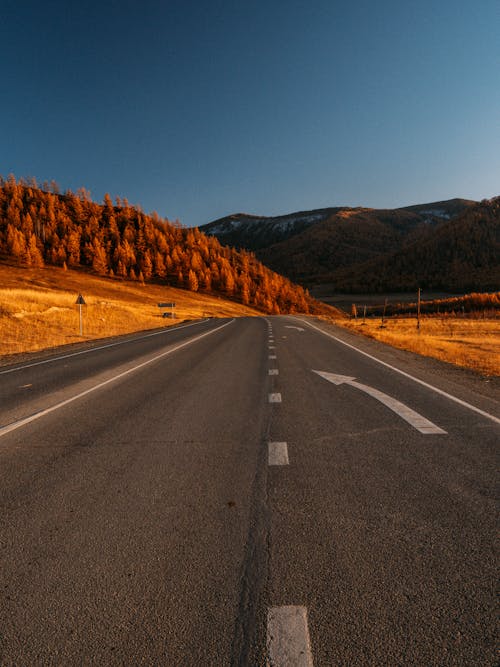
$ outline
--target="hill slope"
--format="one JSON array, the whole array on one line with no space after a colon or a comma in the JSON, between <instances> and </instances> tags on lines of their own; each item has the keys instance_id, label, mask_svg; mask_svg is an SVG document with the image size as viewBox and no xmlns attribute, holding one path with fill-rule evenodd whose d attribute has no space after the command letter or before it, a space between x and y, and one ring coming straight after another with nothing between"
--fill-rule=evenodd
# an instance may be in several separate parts
<instances>
[{"instance_id":1,"label":"hill slope","mask_svg":"<svg viewBox=\"0 0 500 667\"><path fill-rule=\"evenodd\" d=\"M101 338L172 325L181 321L209 317L235 317L260 315L259 311L222 297L191 292L187 290L161 285L142 285L136 281L112 279L93 275L83 270L65 270L58 267L28 268L0 262L0 364L12 361L7 355L27 352L80 342L84 340ZM158 302L175 302L176 319L164 318L162 313L169 309L158 309ZM85 304L83 308L83 338L79 334L79 309L75 302L77 293L84 294Z\"/></svg>"},{"instance_id":2,"label":"hill slope","mask_svg":"<svg viewBox=\"0 0 500 667\"><path fill-rule=\"evenodd\" d=\"M197 292L218 293L265 312L311 312L322 308L305 290L267 268L251 254L221 246L216 238L207 236L198 231L181 228L159 218L156 214L146 216L140 208L130 206L126 200L113 204L109 196L105 196L103 205L92 202L85 191L60 193L55 189L50 192L42 190L33 182L16 181L12 176L6 181L0 178L0 254L25 266L37 268L47 264L66 267L83 267L97 275L136 280L142 283L154 281Z\"/></svg>"}]
</instances>

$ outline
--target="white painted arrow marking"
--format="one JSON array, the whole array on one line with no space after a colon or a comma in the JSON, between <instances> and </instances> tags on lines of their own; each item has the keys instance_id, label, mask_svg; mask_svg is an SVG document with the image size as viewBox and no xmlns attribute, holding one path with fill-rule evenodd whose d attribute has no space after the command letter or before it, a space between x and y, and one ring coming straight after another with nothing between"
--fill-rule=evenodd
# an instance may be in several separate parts
<instances>
[{"instance_id":1,"label":"white painted arrow marking","mask_svg":"<svg viewBox=\"0 0 500 667\"><path fill-rule=\"evenodd\" d=\"M291 329L295 329L301 332L305 331L306 330L300 327L288 325L285 325L285 328Z\"/></svg>"},{"instance_id":2,"label":"white painted arrow marking","mask_svg":"<svg viewBox=\"0 0 500 667\"><path fill-rule=\"evenodd\" d=\"M401 402L374 388L356 381L354 377L339 375L331 373L319 371L312 371L335 385L348 384L357 388L378 400L423 434L446 434L446 431L437 426L433 423Z\"/></svg>"}]
</instances>

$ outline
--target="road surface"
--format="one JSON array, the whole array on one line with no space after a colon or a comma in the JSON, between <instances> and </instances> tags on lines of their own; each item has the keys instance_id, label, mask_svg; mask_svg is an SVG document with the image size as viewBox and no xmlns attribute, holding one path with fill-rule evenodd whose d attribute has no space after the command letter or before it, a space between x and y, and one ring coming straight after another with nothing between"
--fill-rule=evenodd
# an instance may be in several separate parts
<instances>
[{"instance_id":1,"label":"road surface","mask_svg":"<svg viewBox=\"0 0 500 667\"><path fill-rule=\"evenodd\" d=\"M280 317L196 321L164 330L32 357L0 369L0 665L335 666L398 665L496 665L495 471L498 467L499 420L498 383L368 340L310 318Z\"/></svg>"}]
</instances>

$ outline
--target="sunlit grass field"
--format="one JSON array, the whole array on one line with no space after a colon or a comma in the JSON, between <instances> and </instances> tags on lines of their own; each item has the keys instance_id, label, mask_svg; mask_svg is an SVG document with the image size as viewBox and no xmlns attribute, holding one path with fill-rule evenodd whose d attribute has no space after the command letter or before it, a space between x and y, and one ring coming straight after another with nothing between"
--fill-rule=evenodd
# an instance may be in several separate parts
<instances>
[{"instance_id":1,"label":"sunlit grass field","mask_svg":"<svg viewBox=\"0 0 500 667\"><path fill-rule=\"evenodd\" d=\"M84 340L99 338L172 325L181 321L206 317L254 316L262 314L256 310L222 298L169 287L99 278L83 272L54 268L32 269L0 264L0 359L8 362L8 355L39 350ZM156 305L160 302L176 302L176 319L162 318L162 310ZM79 331L79 308L75 303L79 293L83 294L86 304L82 307L83 337Z\"/></svg>"},{"instance_id":2,"label":"sunlit grass field","mask_svg":"<svg viewBox=\"0 0 500 667\"><path fill-rule=\"evenodd\" d=\"M420 330L416 330L416 318L395 318L387 319L381 328L381 319L367 319L365 325L358 319L336 321L341 325L396 347L439 359L456 365L469 368L486 375L500 375L500 319L478 319L459 317L421 317Z\"/></svg>"}]
</instances>

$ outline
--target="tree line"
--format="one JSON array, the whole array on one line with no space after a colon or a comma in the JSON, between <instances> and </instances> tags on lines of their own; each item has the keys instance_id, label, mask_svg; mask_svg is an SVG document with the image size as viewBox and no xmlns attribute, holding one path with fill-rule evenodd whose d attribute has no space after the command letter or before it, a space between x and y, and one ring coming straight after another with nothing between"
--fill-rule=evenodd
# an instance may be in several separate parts
<instances>
[{"instance_id":1,"label":"tree line","mask_svg":"<svg viewBox=\"0 0 500 667\"><path fill-rule=\"evenodd\" d=\"M147 282L154 281L194 291L215 292L268 313L318 312L325 309L310 297L307 291L267 268L251 253L222 246L215 237L206 236L197 229L187 229L160 217L157 213L147 214L124 199L116 198L115 203L107 193L102 205L92 201L88 192L83 188L62 193L54 182L39 187L34 179L18 180L12 174L6 179L0 176L0 252L19 263L31 267L41 267L47 264L70 268L83 267L98 275Z\"/></svg>"},{"instance_id":2,"label":"tree line","mask_svg":"<svg viewBox=\"0 0 500 667\"><path fill-rule=\"evenodd\" d=\"M466 315L470 317L481 317L485 316L496 317L500 316L500 291L489 293L472 293L459 296L427 300L422 300L420 306L420 314L425 315ZM351 317L362 317L366 312L366 316L404 317L416 315L417 310L417 301L404 303L398 302L373 305L352 304Z\"/></svg>"}]
</instances>

